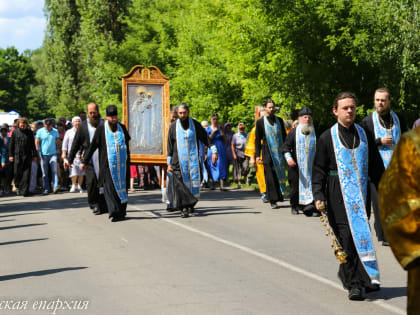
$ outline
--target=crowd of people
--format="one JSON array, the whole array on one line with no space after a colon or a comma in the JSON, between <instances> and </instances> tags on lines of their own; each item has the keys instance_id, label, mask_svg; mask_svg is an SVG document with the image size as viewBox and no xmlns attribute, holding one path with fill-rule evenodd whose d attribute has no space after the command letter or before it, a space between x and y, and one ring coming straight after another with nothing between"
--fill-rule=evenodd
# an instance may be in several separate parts
<instances>
[{"instance_id":1,"label":"crowd of people","mask_svg":"<svg viewBox=\"0 0 420 315\"><path fill-rule=\"evenodd\" d=\"M346 262L340 265L338 276L348 291L350 300L363 300L365 293L380 290L379 271L369 221L372 205L375 218L375 229L378 239L385 246L389 245L381 223L378 189L381 178L390 163L396 144L408 129L403 117L391 110L391 92L383 87L374 92L375 110L363 119L360 125L355 123L357 98L352 92L339 93L333 102L332 111L338 122L318 136L314 127L311 108L307 107L300 109L297 122L290 127L284 120L276 115L276 103L268 97L259 113L255 124L247 134L245 123L238 123L235 133L230 123L221 124L217 112L210 115L210 124L206 121L199 122L191 117L189 105L183 103L171 110L171 121L167 142L167 173L156 172L153 166L130 165L130 136L126 128L118 119L117 106L109 105L106 109L106 119L100 118L98 105L89 102L86 115L83 111L69 121L63 117L34 122L30 126L26 118L19 118L9 133L8 126L1 127L1 184L4 192L8 193L13 179L17 195L29 196L38 190L43 194L57 193L63 189L83 193L86 186L89 206L95 215L107 213L112 222L123 220L126 215L129 188L133 191L136 177L144 187L155 187L161 178L163 201L167 203L167 211L180 211L182 217L191 216L198 201L201 189L205 188L225 190L232 169L232 180L239 188L245 182L249 184L251 178L256 178L263 202L275 209L288 196L293 216L303 212L307 216L316 216L326 213L330 225L340 245L346 253Z\"/></svg>"},{"instance_id":2,"label":"crowd of people","mask_svg":"<svg viewBox=\"0 0 420 315\"><path fill-rule=\"evenodd\" d=\"M67 160L77 131L86 119L86 112L80 112L78 116L73 117L70 121L61 116L58 121L54 118L48 118L30 123L26 118L16 119L11 127L7 123L1 124L0 135L0 155L1 159L0 172L0 196L9 194L27 197L37 194L45 194L63 192L67 191L73 193L79 192L84 193L86 189L85 171L80 169L82 151L78 152L71 167ZM159 182L158 173L154 167L143 165L134 165L131 167L136 170L131 186L134 192L134 178L138 179L138 188L147 190L159 188Z\"/></svg>"},{"instance_id":3,"label":"crowd of people","mask_svg":"<svg viewBox=\"0 0 420 315\"><path fill-rule=\"evenodd\" d=\"M378 187L382 176L390 163L393 151L407 128L403 117L391 110L391 95L389 89L381 88L374 92L375 110L363 119L361 125L355 123L358 99L355 94L348 92L339 93L333 102L332 111L338 121L319 136L315 132L311 108L305 107L300 110L297 124L287 134L284 120L275 115L276 106L273 100L267 99L259 116L245 143L241 144L245 156L249 157L249 165L255 167L263 201L269 203L273 209L279 208L278 202L284 201L287 178L290 186L291 211L294 216L301 211L309 216L324 213L345 258L341 260L338 275L351 300L364 300L366 293L380 290L380 274L369 221L372 205L374 210L376 235L385 247L389 245L383 231L378 200ZM211 116L211 126L205 128L189 116L189 105L181 104L178 108L178 118L171 125L168 137L168 200L171 210L180 210L183 217L189 217L199 199L200 172L208 171L214 184L218 179L222 190L228 162L227 147L234 152L236 145L222 145L230 128L220 128L217 113ZM420 265L418 251L420 244L418 237L410 237L410 232L419 235L420 222L413 216L410 221L411 228L401 223L401 234L408 245L394 244L393 249L404 267L409 261L411 267ZM404 219L403 213L419 211L418 196L411 194L410 206L390 215L386 225L393 240L399 238L399 229L394 234L389 222L397 218ZM417 271L409 273L409 309L414 309L414 297L419 287L413 279ZM200 142L207 149L206 163L200 163ZM420 154L420 142L417 148ZM402 246L406 251L398 250Z\"/></svg>"},{"instance_id":4,"label":"crowd of people","mask_svg":"<svg viewBox=\"0 0 420 315\"><path fill-rule=\"evenodd\" d=\"M78 191L83 192L83 172L75 168L67 168L64 162L67 152L75 133L83 118L86 119L86 114L82 112L79 116L74 117L71 122L62 116L57 121L53 118L35 121L31 123L25 118L16 119L11 127L6 124L1 125L1 136L0 147L2 164L0 173L1 179L0 195L13 193L27 197L37 193L42 193L46 195L51 192L57 193L60 191L69 189L73 192Z\"/></svg>"}]
</instances>

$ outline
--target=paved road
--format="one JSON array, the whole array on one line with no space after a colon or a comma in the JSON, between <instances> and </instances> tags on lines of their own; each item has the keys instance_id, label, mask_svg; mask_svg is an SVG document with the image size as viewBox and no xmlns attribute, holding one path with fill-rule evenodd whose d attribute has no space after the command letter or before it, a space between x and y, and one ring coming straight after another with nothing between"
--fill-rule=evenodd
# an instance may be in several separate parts
<instances>
[{"instance_id":1,"label":"paved road","mask_svg":"<svg viewBox=\"0 0 420 315\"><path fill-rule=\"evenodd\" d=\"M395 260L389 248L376 244L382 281L382 291L370 295L365 302L350 302L336 277L338 265L319 219L291 215L286 201L281 209L273 210L261 202L256 192L237 190L225 192L213 191L202 193L196 216L185 219L180 218L178 213L166 213L159 191L140 191L129 195L128 221L110 223L106 215L94 216L87 207L86 195L68 193L27 198L19 197L0 197L0 314L196 314L370 314L404 314L406 299L406 276Z\"/></svg>"}]
</instances>

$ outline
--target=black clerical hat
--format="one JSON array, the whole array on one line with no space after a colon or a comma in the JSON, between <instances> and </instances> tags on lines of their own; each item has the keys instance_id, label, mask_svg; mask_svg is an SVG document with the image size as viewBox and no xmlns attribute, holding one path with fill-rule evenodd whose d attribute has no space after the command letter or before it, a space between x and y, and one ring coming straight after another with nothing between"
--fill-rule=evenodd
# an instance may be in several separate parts
<instances>
[{"instance_id":1,"label":"black clerical hat","mask_svg":"<svg viewBox=\"0 0 420 315\"><path fill-rule=\"evenodd\" d=\"M306 106L304 106L299 112L298 116L311 115L312 117L312 112L310 108Z\"/></svg>"},{"instance_id":2,"label":"black clerical hat","mask_svg":"<svg viewBox=\"0 0 420 315\"><path fill-rule=\"evenodd\" d=\"M116 106L114 105L109 105L106 109L106 116L116 116L118 115L118 111Z\"/></svg>"}]
</instances>

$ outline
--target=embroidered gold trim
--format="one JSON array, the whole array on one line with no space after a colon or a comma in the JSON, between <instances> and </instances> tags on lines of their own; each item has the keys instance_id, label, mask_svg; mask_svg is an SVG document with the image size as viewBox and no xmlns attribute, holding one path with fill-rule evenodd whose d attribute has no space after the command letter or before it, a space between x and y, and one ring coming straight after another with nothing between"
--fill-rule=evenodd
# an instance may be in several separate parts
<instances>
[{"instance_id":1,"label":"embroidered gold trim","mask_svg":"<svg viewBox=\"0 0 420 315\"><path fill-rule=\"evenodd\" d=\"M420 198L416 198L414 199L410 199L405 202L405 203L401 204L399 208L393 210L393 213L387 216L384 221L386 225L386 226L390 226L396 223L401 219L406 216L412 211L420 208Z\"/></svg>"},{"instance_id":2,"label":"embroidered gold trim","mask_svg":"<svg viewBox=\"0 0 420 315\"><path fill-rule=\"evenodd\" d=\"M404 267L402 268L406 268L406 266L416 259L420 257L420 250L416 250L409 255L405 257L401 260L401 265Z\"/></svg>"},{"instance_id":3,"label":"embroidered gold trim","mask_svg":"<svg viewBox=\"0 0 420 315\"><path fill-rule=\"evenodd\" d=\"M416 147L419 154L420 156L420 136L416 131L415 129L406 133L407 137L408 136L415 146Z\"/></svg>"}]
</instances>

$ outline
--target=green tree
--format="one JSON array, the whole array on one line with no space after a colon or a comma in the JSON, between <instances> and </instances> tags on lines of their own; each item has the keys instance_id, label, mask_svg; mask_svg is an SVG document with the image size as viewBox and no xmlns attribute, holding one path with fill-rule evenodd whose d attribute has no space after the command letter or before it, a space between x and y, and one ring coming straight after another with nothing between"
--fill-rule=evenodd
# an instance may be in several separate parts
<instances>
[{"instance_id":1,"label":"green tree","mask_svg":"<svg viewBox=\"0 0 420 315\"><path fill-rule=\"evenodd\" d=\"M31 64L35 72L35 77L33 82L31 85L30 90L27 96L28 102L27 109L28 113L27 117L32 120L36 120L54 116L54 112L47 102L46 92L47 86L43 74L43 70L46 66L46 57L44 49L37 49L31 53Z\"/></svg>"},{"instance_id":2,"label":"green tree","mask_svg":"<svg viewBox=\"0 0 420 315\"><path fill-rule=\"evenodd\" d=\"M89 101L95 101L103 107L111 103L121 106L121 75L127 73L135 64L158 66L171 80L171 105L187 102L192 106L192 114L199 119L208 119L212 112L218 112L224 121L253 123L253 106L261 104L266 97L272 97L281 108L281 116L290 117L303 105L311 106L315 114L315 122L328 127L335 119L331 112L332 100L337 93L344 90L354 91L360 99L359 118L372 108L372 92L381 85L390 88L394 95L393 108L412 117L418 115L420 53L418 1L408 0L306 0L288 1L266 0L127 0L107 1L89 0L47 0L48 27L43 52L45 66L36 68L45 86L47 103L58 114L69 114L83 107Z\"/></svg>"},{"instance_id":3,"label":"green tree","mask_svg":"<svg viewBox=\"0 0 420 315\"><path fill-rule=\"evenodd\" d=\"M352 6L331 6L327 8L320 2L318 9L319 14L326 22L330 29L330 34L326 37L326 41L332 50L341 49L345 55L351 57L354 65L367 64L372 71L373 83L366 95L366 103L371 103L373 91L376 87L385 86L391 89L394 99L393 106L404 113L409 117L413 114L418 115L420 90L420 29L419 2L408 0L399 1L393 0L384 1L374 0L364 1L352 1Z\"/></svg>"},{"instance_id":4,"label":"green tree","mask_svg":"<svg viewBox=\"0 0 420 315\"><path fill-rule=\"evenodd\" d=\"M82 79L83 63L80 62L79 43L78 39L80 27L80 15L77 7L76 0L45 0L45 9L47 20L47 28L43 46L45 57L45 68L40 70L44 72L43 75L46 86L46 97L48 104L56 115L70 116L79 108L79 104L84 97L83 90L84 83Z\"/></svg>"},{"instance_id":5,"label":"green tree","mask_svg":"<svg viewBox=\"0 0 420 315\"><path fill-rule=\"evenodd\" d=\"M27 96L30 90L31 84L33 83L35 74L30 62L29 53L27 52L20 54L17 49L13 47L11 47L4 49L0 49L0 108L5 111L15 110L20 114L25 116L29 113L27 109Z\"/></svg>"},{"instance_id":6,"label":"green tree","mask_svg":"<svg viewBox=\"0 0 420 315\"><path fill-rule=\"evenodd\" d=\"M121 56L119 47L125 38L126 34L126 25L125 18L131 5L131 0L108 0L104 1L90 0L78 0L77 3L80 16L79 49L83 79L83 95L84 102L83 107L89 101L95 101L103 109L106 105L113 104L120 106L121 102L121 81L120 76L124 73L124 69L116 62Z\"/></svg>"}]
</instances>

